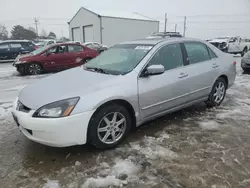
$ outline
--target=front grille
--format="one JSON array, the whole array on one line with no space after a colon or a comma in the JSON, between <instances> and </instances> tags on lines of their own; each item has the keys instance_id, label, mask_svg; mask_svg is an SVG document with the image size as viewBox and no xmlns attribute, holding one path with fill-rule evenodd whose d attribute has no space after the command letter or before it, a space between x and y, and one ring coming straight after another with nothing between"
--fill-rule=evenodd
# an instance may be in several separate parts
<instances>
[{"instance_id":1,"label":"front grille","mask_svg":"<svg viewBox=\"0 0 250 188\"><path fill-rule=\"evenodd\" d=\"M25 112L26 113L30 112L31 109L24 105L19 101L18 100L16 110L19 111Z\"/></svg>"}]
</instances>

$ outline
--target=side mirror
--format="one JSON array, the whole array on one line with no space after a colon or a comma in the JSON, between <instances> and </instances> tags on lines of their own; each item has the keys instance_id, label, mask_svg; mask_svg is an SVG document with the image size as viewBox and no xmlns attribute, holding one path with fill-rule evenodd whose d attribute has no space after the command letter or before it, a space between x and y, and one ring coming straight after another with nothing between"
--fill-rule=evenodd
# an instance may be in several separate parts
<instances>
[{"instance_id":1,"label":"side mirror","mask_svg":"<svg viewBox=\"0 0 250 188\"><path fill-rule=\"evenodd\" d=\"M52 54L50 52L46 52L46 56L50 56Z\"/></svg>"},{"instance_id":2,"label":"side mirror","mask_svg":"<svg viewBox=\"0 0 250 188\"><path fill-rule=\"evenodd\" d=\"M161 65L151 65L147 67L142 75L143 76L157 75L162 74L166 71L165 70L164 66L160 64Z\"/></svg>"}]
</instances>

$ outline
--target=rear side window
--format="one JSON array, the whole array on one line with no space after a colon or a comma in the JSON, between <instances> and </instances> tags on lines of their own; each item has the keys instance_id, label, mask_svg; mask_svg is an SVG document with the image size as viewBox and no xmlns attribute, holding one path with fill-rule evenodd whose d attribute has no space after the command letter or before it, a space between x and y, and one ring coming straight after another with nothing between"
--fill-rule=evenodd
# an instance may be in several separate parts
<instances>
[{"instance_id":1,"label":"rear side window","mask_svg":"<svg viewBox=\"0 0 250 188\"><path fill-rule=\"evenodd\" d=\"M189 43L184 43L187 53L189 59L189 63L191 64L195 64L201 62L210 60L210 56L207 49L206 45L198 42L187 42Z\"/></svg>"},{"instance_id":2,"label":"rear side window","mask_svg":"<svg viewBox=\"0 0 250 188\"><path fill-rule=\"evenodd\" d=\"M83 51L83 48L81 46L77 45L69 45L68 48L68 52L79 52Z\"/></svg>"},{"instance_id":3,"label":"rear side window","mask_svg":"<svg viewBox=\"0 0 250 188\"><path fill-rule=\"evenodd\" d=\"M21 43L22 47L33 47L35 45L31 42L25 42Z\"/></svg>"},{"instance_id":4,"label":"rear side window","mask_svg":"<svg viewBox=\"0 0 250 188\"><path fill-rule=\"evenodd\" d=\"M158 65L160 64L164 66L165 70L170 70L179 67L183 66L183 57L181 48L180 44L171 44L163 47L158 51L156 53L150 61L149 65Z\"/></svg>"},{"instance_id":5,"label":"rear side window","mask_svg":"<svg viewBox=\"0 0 250 188\"><path fill-rule=\"evenodd\" d=\"M12 48L21 48L23 46L19 43L11 43L10 46Z\"/></svg>"},{"instance_id":6,"label":"rear side window","mask_svg":"<svg viewBox=\"0 0 250 188\"><path fill-rule=\"evenodd\" d=\"M211 59L217 58L217 55L208 47L207 46Z\"/></svg>"},{"instance_id":7,"label":"rear side window","mask_svg":"<svg viewBox=\"0 0 250 188\"><path fill-rule=\"evenodd\" d=\"M0 44L0 49L8 49L9 48L8 44Z\"/></svg>"},{"instance_id":8,"label":"rear side window","mask_svg":"<svg viewBox=\"0 0 250 188\"><path fill-rule=\"evenodd\" d=\"M53 44L54 44L54 41L50 41L49 40L48 45Z\"/></svg>"}]
</instances>

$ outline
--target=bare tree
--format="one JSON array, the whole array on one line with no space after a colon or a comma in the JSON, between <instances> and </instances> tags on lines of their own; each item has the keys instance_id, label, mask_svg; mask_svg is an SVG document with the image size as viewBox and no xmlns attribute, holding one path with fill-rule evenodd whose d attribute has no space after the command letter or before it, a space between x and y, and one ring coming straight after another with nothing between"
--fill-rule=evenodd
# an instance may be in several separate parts
<instances>
[{"instance_id":1,"label":"bare tree","mask_svg":"<svg viewBox=\"0 0 250 188\"><path fill-rule=\"evenodd\" d=\"M5 26L4 25L0 25L0 40L4 40L8 39L8 32Z\"/></svg>"}]
</instances>

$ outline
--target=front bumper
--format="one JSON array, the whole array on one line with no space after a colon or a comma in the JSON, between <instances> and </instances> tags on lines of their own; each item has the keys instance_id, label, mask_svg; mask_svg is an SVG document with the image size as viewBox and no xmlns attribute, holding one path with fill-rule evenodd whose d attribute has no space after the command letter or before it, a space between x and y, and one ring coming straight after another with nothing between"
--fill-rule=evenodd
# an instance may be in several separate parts
<instances>
[{"instance_id":1,"label":"front bumper","mask_svg":"<svg viewBox=\"0 0 250 188\"><path fill-rule=\"evenodd\" d=\"M61 118L37 118L31 117L35 111L33 110L27 113L21 111L17 111L14 105L13 115L15 120L19 126L22 133L29 139L42 144L55 147L64 147L76 145L82 145L86 143L87 139L87 130L89 121L94 112L95 111L89 111L67 117Z\"/></svg>"}]
</instances>

